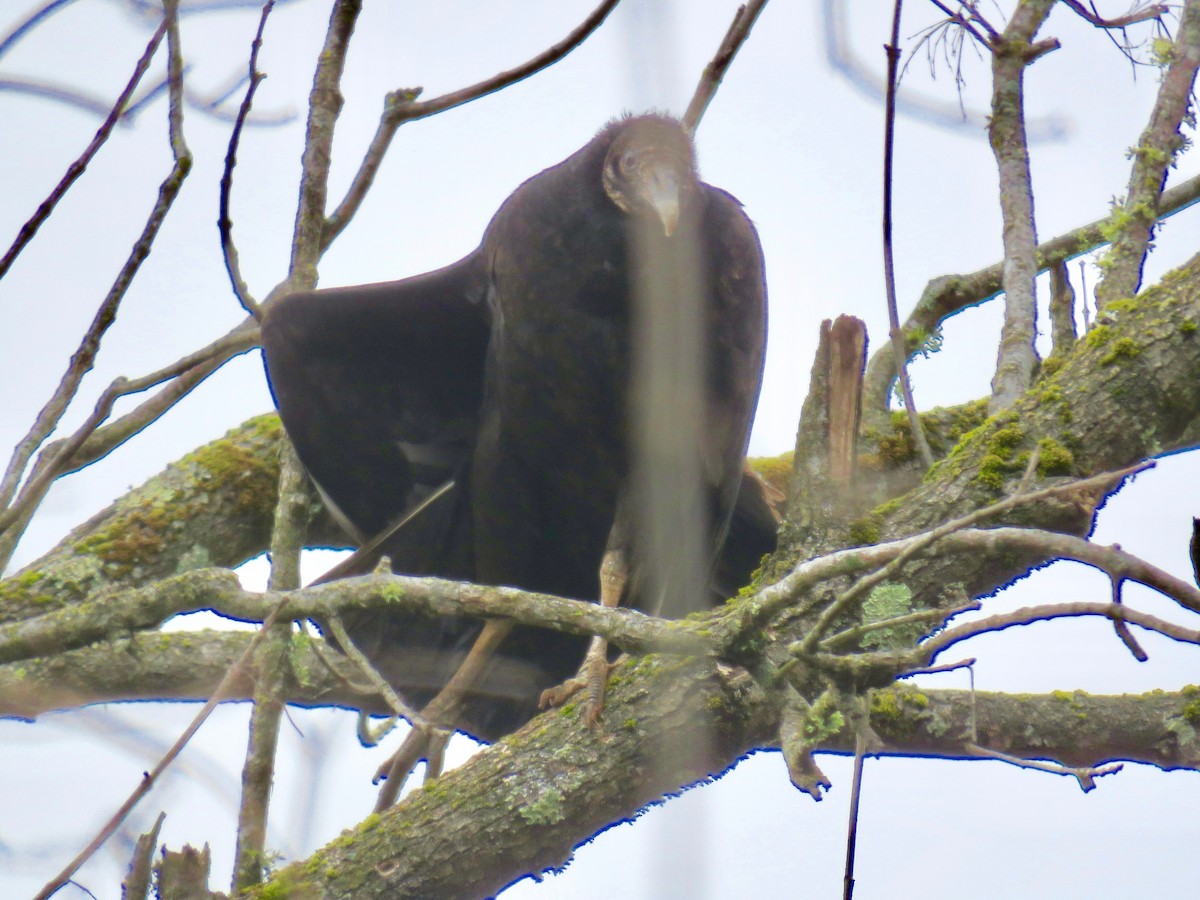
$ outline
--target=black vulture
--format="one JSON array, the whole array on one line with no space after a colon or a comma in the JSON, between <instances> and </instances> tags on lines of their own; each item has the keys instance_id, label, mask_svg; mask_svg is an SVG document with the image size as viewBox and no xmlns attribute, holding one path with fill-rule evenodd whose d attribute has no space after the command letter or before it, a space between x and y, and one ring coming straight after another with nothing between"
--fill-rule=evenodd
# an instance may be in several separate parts
<instances>
[{"instance_id":1,"label":"black vulture","mask_svg":"<svg viewBox=\"0 0 1200 900\"><path fill-rule=\"evenodd\" d=\"M639 512L641 497L674 473L638 466L636 333L637 270L684 258L692 275L666 281L666 306L682 291L694 293L696 429L687 452L700 508L694 520L671 523L680 532L698 532L700 603L716 602L738 589L774 542L775 521L761 482L742 466L762 374L767 309L762 257L756 232L736 198L698 179L690 135L673 118L651 115L616 119L571 157L527 180L500 206L476 251L446 268L397 282L292 294L270 306L262 324L262 342L270 381L286 430L330 507L359 543L377 534L429 497L426 508L380 542L395 571L506 585L582 599L600 599L600 569L608 551L619 559L621 602L673 616L688 610L644 573L661 550ZM508 634L455 715L455 726L489 741L517 727L535 713L540 693L576 672L587 644L581 638L518 627ZM353 640L412 704L423 704L447 682L481 629L477 622L365 613L346 622ZM656 411L669 426L677 409ZM648 240L657 256L638 255Z\"/></svg>"}]
</instances>

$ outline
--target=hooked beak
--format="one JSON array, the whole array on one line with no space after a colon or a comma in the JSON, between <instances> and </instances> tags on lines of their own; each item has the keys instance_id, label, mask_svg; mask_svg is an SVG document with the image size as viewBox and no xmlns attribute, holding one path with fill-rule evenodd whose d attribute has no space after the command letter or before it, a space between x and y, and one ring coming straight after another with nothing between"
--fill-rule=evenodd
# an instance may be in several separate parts
<instances>
[{"instance_id":1,"label":"hooked beak","mask_svg":"<svg viewBox=\"0 0 1200 900\"><path fill-rule=\"evenodd\" d=\"M663 228L665 236L670 237L677 228L680 216L680 181L676 172L664 166L654 166L642 173L641 183L638 189L642 199L658 218Z\"/></svg>"}]
</instances>

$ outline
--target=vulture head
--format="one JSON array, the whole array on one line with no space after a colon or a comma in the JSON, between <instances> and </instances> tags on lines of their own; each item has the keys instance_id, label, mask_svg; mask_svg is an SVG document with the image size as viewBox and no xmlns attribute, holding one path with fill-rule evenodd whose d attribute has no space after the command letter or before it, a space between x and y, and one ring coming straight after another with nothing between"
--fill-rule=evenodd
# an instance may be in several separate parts
<instances>
[{"instance_id":1,"label":"vulture head","mask_svg":"<svg viewBox=\"0 0 1200 900\"><path fill-rule=\"evenodd\" d=\"M671 236L679 224L681 212L697 192L699 186L692 139L677 121L659 116L646 116L617 122L612 127L618 129L604 161L602 177L605 194L623 213L657 222L667 237Z\"/></svg>"}]
</instances>

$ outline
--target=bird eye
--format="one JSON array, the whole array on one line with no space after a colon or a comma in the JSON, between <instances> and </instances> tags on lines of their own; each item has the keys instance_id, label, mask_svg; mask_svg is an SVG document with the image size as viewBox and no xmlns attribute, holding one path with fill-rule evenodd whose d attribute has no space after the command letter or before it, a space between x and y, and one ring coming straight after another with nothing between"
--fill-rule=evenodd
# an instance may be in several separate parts
<instances>
[{"instance_id":1,"label":"bird eye","mask_svg":"<svg viewBox=\"0 0 1200 900\"><path fill-rule=\"evenodd\" d=\"M620 158L619 164L623 172L627 173L633 170L635 167L637 159L635 154L631 151L626 151Z\"/></svg>"}]
</instances>

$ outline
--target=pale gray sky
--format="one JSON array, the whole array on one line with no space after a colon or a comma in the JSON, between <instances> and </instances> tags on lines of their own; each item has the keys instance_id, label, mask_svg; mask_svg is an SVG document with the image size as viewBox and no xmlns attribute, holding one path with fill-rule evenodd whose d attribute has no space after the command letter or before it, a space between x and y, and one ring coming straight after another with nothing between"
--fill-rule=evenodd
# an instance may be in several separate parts
<instances>
[{"instance_id":1,"label":"pale gray sky","mask_svg":"<svg viewBox=\"0 0 1200 900\"><path fill-rule=\"evenodd\" d=\"M772 342L751 452L775 454L791 447L820 319L851 312L867 321L874 347L886 332L879 247L881 103L828 64L821 2L769 5L698 132L703 177L740 197L761 232L768 266ZM1132 766L1085 797L1073 782L990 763L960 764L891 759L867 764L859 839L858 898L1186 896L1192 877L1200 778ZM654 107L680 114L736 3L626 0L597 34L556 68L491 98L401 129L369 200L321 265L323 286L398 278L447 263L473 249L496 206L524 179L580 147L609 117ZM506 892L513 898L663 897L834 896L840 889L850 760L822 758L835 790L819 805L792 789L778 754L757 754L719 782L649 811L633 826L615 827L578 852L566 874ZM161 100L112 139L0 286L1 449L11 447L43 403L144 221L169 164ZM0 896L27 896L74 854L190 718L195 707L138 704L45 717L35 725L0 720ZM343 190L375 126L384 91L420 84L431 97L522 61L575 27L592 0L497 3L446 0L426 4L367 3L352 44L330 196ZM1157 73L1143 69L1134 77L1106 36L1059 8L1044 30L1065 46L1037 62L1026 79L1031 117L1063 135L1034 145L1033 165L1039 232L1046 238L1102 215L1129 178L1125 149L1135 143L1154 97ZM106 341L73 426L112 377L149 372L223 333L242 318L219 259L216 194L229 126L191 110L184 125L197 165ZM902 314L931 277L990 265L1001 255L995 168L983 132L918 117L925 101L955 108L954 76L943 63L933 81L921 54L905 76L911 114L899 119L896 180L897 274ZM18 566L33 560L72 527L173 459L271 404L257 352L232 362L147 433L54 489L19 552ZM1137 691L1195 681L1197 654L1147 637L1150 664L1135 665L1107 626L1071 622L983 637L962 652L978 656L981 689ZM358 748L350 714L296 711L284 733L270 842L290 859L306 854L370 811L369 778L382 753ZM139 808L138 829L166 808L165 842L212 843L218 887L230 869L246 707L225 708L205 726L177 770ZM111 0L79 0L0 59L0 77L43 77L115 98L149 33ZM260 297L286 273L303 121L245 133L232 195L236 235L246 280ZM99 124L88 113L2 92L0 243L10 240ZM1181 455L1140 478L1102 512L1096 540L1113 541L1187 578L1186 546L1200 466ZM329 4L300 0L276 9L266 31L258 109L303 111ZM914 367L919 406L954 403L985 394L994 362L1000 307L990 303L949 323L943 353ZM194 88L212 90L243 65L257 11L186 18L183 39ZM986 612L1033 601L1107 598L1107 581L1075 565L1058 565L985 604ZM843 34L862 67L880 78L892 4L865 0L846 13ZM1198 213L1192 209L1167 224L1147 272L1152 278L1195 253ZM100 898L114 897L127 848L101 853L78 878ZM981 114L991 93L987 67L968 52L963 103ZM905 36L934 19L931 6L909 0ZM1200 170L1193 152L1173 180ZM964 687L964 676L947 676L933 684Z\"/></svg>"}]
</instances>

